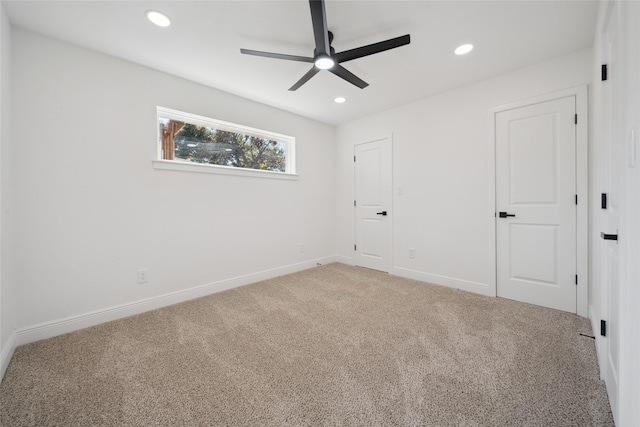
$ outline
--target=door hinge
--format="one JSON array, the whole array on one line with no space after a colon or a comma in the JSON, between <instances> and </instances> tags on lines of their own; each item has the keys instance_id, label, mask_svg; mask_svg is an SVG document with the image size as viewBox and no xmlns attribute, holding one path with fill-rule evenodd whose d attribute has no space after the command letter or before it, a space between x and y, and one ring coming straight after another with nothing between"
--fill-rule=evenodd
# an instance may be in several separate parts
<instances>
[{"instance_id":1,"label":"door hinge","mask_svg":"<svg viewBox=\"0 0 640 427\"><path fill-rule=\"evenodd\" d=\"M578 285L578 276L576 273L575 278L575 284Z\"/></svg>"},{"instance_id":2,"label":"door hinge","mask_svg":"<svg viewBox=\"0 0 640 427\"><path fill-rule=\"evenodd\" d=\"M606 81L608 78L608 69L607 64L602 64L601 67L601 81Z\"/></svg>"},{"instance_id":3,"label":"door hinge","mask_svg":"<svg viewBox=\"0 0 640 427\"><path fill-rule=\"evenodd\" d=\"M576 193L575 198L575 204L578 205L578 196Z\"/></svg>"},{"instance_id":4,"label":"door hinge","mask_svg":"<svg viewBox=\"0 0 640 427\"><path fill-rule=\"evenodd\" d=\"M607 194L605 193L601 193L601 209L607 209Z\"/></svg>"},{"instance_id":5,"label":"door hinge","mask_svg":"<svg viewBox=\"0 0 640 427\"><path fill-rule=\"evenodd\" d=\"M354 162L356 162L356 157L354 154Z\"/></svg>"},{"instance_id":6,"label":"door hinge","mask_svg":"<svg viewBox=\"0 0 640 427\"><path fill-rule=\"evenodd\" d=\"M354 245L354 251L358 250L357 249L357 247L355 243Z\"/></svg>"},{"instance_id":7,"label":"door hinge","mask_svg":"<svg viewBox=\"0 0 640 427\"><path fill-rule=\"evenodd\" d=\"M601 320L600 325L600 335L606 337L607 328L606 327L606 322L605 320Z\"/></svg>"},{"instance_id":8,"label":"door hinge","mask_svg":"<svg viewBox=\"0 0 640 427\"><path fill-rule=\"evenodd\" d=\"M356 200L354 200L354 208L356 205Z\"/></svg>"},{"instance_id":9,"label":"door hinge","mask_svg":"<svg viewBox=\"0 0 640 427\"><path fill-rule=\"evenodd\" d=\"M578 116L576 113L574 116L574 124L578 124Z\"/></svg>"}]
</instances>

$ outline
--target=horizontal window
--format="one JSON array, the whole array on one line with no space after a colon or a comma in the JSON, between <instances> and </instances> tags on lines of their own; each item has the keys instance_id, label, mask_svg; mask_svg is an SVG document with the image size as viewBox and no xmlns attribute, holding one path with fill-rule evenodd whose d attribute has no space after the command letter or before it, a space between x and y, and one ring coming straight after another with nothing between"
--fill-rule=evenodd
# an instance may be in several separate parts
<instances>
[{"instance_id":1,"label":"horizontal window","mask_svg":"<svg viewBox=\"0 0 640 427\"><path fill-rule=\"evenodd\" d=\"M295 139L291 137L179 111L157 107L158 133L158 158L163 163L172 162L197 165L193 170L202 171L202 166L211 166L214 174L216 169L227 174L229 169L244 169L291 175L295 175L294 146ZM175 168L161 167L166 169L185 170L184 167Z\"/></svg>"}]
</instances>

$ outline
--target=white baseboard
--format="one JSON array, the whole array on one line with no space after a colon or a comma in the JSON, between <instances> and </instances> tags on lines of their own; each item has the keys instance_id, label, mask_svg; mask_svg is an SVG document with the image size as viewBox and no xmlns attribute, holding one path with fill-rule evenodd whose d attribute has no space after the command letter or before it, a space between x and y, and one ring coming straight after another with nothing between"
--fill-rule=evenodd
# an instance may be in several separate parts
<instances>
[{"instance_id":1,"label":"white baseboard","mask_svg":"<svg viewBox=\"0 0 640 427\"><path fill-rule=\"evenodd\" d=\"M412 279L461 290L488 296L495 296L495 291L487 284L458 279L440 275L426 273L409 269L394 267L390 273L398 276Z\"/></svg>"},{"instance_id":2,"label":"white baseboard","mask_svg":"<svg viewBox=\"0 0 640 427\"><path fill-rule=\"evenodd\" d=\"M587 310L588 314L587 316L591 323L592 329L595 335L595 314L593 310L593 306L592 305L588 305L588 309Z\"/></svg>"},{"instance_id":3,"label":"white baseboard","mask_svg":"<svg viewBox=\"0 0 640 427\"><path fill-rule=\"evenodd\" d=\"M328 264L336 261L336 256L329 256L254 273L194 287L154 297L104 309L69 317L19 329L15 334L13 347L83 329L89 327L175 304L245 285L312 268L320 264Z\"/></svg>"},{"instance_id":4,"label":"white baseboard","mask_svg":"<svg viewBox=\"0 0 640 427\"><path fill-rule=\"evenodd\" d=\"M335 255L334 258L335 262L337 262L348 265L354 265L354 262L352 257L349 257L341 255Z\"/></svg>"},{"instance_id":5,"label":"white baseboard","mask_svg":"<svg viewBox=\"0 0 640 427\"><path fill-rule=\"evenodd\" d=\"M496 296L495 287L487 284L458 279L440 275L426 273L419 271L397 267L392 267L389 274L439 285L494 297ZM354 258L342 255L334 255L334 261L349 265L355 265Z\"/></svg>"},{"instance_id":6,"label":"white baseboard","mask_svg":"<svg viewBox=\"0 0 640 427\"><path fill-rule=\"evenodd\" d=\"M6 344L0 350L0 381L2 380L15 350L16 346L16 333L12 332Z\"/></svg>"},{"instance_id":7,"label":"white baseboard","mask_svg":"<svg viewBox=\"0 0 640 427\"><path fill-rule=\"evenodd\" d=\"M599 333L599 319L597 319L592 305L588 305L588 318L591 324L593 334L595 338L596 355L598 363L600 373L600 377L603 381L605 379L603 375L604 371L604 363L605 359L603 356L603 351L602 347L603 343L602 338Z\"/></svg>"}]
</instances>

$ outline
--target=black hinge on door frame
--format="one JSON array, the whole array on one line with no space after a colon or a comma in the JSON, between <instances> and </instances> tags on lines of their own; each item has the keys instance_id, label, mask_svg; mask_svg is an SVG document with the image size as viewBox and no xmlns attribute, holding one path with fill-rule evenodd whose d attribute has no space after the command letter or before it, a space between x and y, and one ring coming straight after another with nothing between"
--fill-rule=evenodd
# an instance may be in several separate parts
<instances>
[{"instance_id":1,"label":"black hinge on door frame","mask_svg":"<svg viewBox=\"0 0 640 427\"><path fill-rule=\"evenodd\" d=\"M601 209L607 209L607 193L601 193Z\"/></svg>"},{"instance_id":2,"label":"black hinge on door frame","mask_svg":"<svg viewBox=\"0 0 640 427\"><path fill-rule=\"evenodd\" d=\"M356 200L354 200L354 208L356 205Z\"/></svg>"},{"instance_id":3,"label":"black hinge on door frame","mask_svg":"<svg viewBox=\"0 0 640 427\"><path fill-rule=\"evenodd\" d=\"M578 122L578 116L576 113L574 116L574 124L576 124L577 126Z\"/></svg>"},{"instance_id":4,"label":"black hinge on door frame","mask_svg":"<svg viewBox=\"0 0 640 427\"><path fill-rule=\"evenodd\" d=\"M575 198L575 204L578 205L578 196L576 193Z\"/></svg>"},{"instance_id":5,"label":"black hinge on door frame","mask_svg":"<svg viewBox=\"0 0 640 427\"><path fill-rule=\"evenodd\" d=\"M601 81L607 81L608 77L608 69L607 64L602 64L601 67Z\"/></svg>"},{"instance_id":6,"label":"black hinge on door frame","mask_svg":"<svg viewBox=\"0 0 640 427\"><path fill-rule=\"evenodd\" d=\"M356 157L354 154L354 162L356 162Z\"/></svg>"},{"instance_id":7,"label":"black hinge on door frame","mask_svg":"<svg viewBox=\"0 0 640 427\"><path fill-rule=\"evenodd\" d=\"M358 250L357 249L357 247L355 243L354 245L354 251Z\"/></svg>"},{"instance_id":8,"label":"black hinge on door frame","mask_svg":"<svg viewBox=\"0 0 640 427\"><path fill-rule=\"evenodd\" d=\"M606 322L605 320L601 320L600 325L600 335L603 336L607 336L606 334L607 330L606 326Z\"/></svg>"},{"instance_id":9,"label":"black hinge on door frame","mask_svg":"<svg viewBox=\"0 0 640 427\"><path fill-rule=\"evenodd\" d=\"M578 285L578 276L576 273L575 278L575 284Z\"/></svg>"}]
</instances>

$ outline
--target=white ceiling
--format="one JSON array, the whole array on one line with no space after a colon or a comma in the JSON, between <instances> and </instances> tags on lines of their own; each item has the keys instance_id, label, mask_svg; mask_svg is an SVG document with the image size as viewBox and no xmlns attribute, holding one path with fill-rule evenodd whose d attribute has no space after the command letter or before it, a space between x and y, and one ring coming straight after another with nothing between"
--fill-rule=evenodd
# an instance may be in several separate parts
<instances>
[{"instance_id":1,"label":"white ceiling","mask_svg":"<svg viewBox=\"0 0 640 427\"><path fill-rule=\"evenodd\" d=\"M327 24L335 36L333 45L337 52L407 34L412 35L410 45L344 63L345 67L371 85L361 90L324 70L297 91L291 92L287 89L309 70L309 64L239 54L242 48L313 57L314 42L309 5L306 0L274 1L27 1L2 1L13 25L118 57L327 123L338 124L513 70L538 63L592 46L598 4L594 1L373 1L326 0ZM171 17L172 25L167 28L156 27L147 20L144 12L150 9L159 10ZM456 56L452 51L461 43L474 43L475 49L466 56ZM333 98L343 95L348 101L343 104L334 104Z\"/></svg>"}]
</instances>

